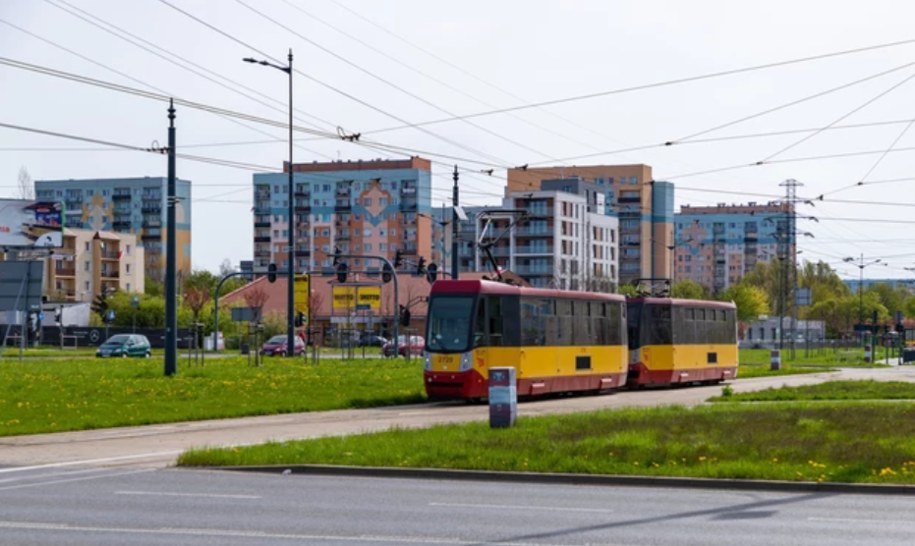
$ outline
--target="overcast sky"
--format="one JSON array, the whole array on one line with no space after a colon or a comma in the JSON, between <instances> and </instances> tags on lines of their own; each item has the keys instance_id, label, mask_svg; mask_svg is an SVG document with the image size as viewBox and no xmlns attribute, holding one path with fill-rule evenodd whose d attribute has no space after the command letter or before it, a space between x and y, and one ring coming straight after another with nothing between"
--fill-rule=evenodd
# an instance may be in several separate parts
<instances>
[{"instance_id":1,"label":"overcast sky","mask_svg":"<svg viewBox=\"0 0 915 546\"><path fill-rule=\"evenodd\" d=\"M846 277L857 278L861 270L842 258L863 256L867 278L914 278L915 261L915 130L909 126L915 117L915 4L904 1L531 1L189 0L0 0L0 123L145 148L167 144L166 102L12 67L8 63L25 63L277 122L275 126L180 105L177 112L178 152L247 164L243 168L179 159L178 176L192 181L193 268L215 271L226 258L234 263L252 256L252 172L280 168L287 155L288 78L278 70L241 62L242 57L269 57L284 65L289 47L294 51L295 162L402 157L416 153L433 160L433 206L450 200L451 171L456 163L461 171L462 201L471 204L499 204L507 166L649 163L656 179L674 182L677 206L769 201L783 197L785 179L800 181L797 195L816 204L799 206L799 222L801 259L826 261ZM16 197L17 175L23 166L34 179L166 176L166 157L0 127L0 196ZM362 133L358 145L333 137L339 134Z\"/></svg>"}]
</instances>

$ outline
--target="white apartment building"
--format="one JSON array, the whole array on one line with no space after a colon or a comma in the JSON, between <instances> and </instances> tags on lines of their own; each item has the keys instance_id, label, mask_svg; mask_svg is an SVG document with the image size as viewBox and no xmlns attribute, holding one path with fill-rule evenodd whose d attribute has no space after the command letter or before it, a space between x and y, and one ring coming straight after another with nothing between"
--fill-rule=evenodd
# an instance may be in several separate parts
<instances>
[{"instance_id":1,"label":"white apartment building","mask_svg":"<svg viewBox=\"0 0 915 546\"><path fill-rule=\"evenodd\" d=\"M560 191L515 192L503 200L503 208L483 211L475 216L476 240L489 247L496 264L525 278L532 286L576 290L615 291L619 283L618 260L618 238L619 222L617 218L603 214L605 208L600 194L591 197L599 202L589 203L588 197ZM491 270L485 251L477 248L474 266L477 271Z\"/></svg>"}]
</instances>

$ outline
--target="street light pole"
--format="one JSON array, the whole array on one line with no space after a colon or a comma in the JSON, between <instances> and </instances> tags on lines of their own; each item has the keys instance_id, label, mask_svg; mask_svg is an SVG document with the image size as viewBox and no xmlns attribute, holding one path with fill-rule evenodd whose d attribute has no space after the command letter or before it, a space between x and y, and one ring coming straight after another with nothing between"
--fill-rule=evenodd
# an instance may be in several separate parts
<instances>
[{"instance_id":1,"label":"street light pole","mask_svg":"<svg viewBox=\"0 0 915 546\"><path fill-rule=\"evenodd\" d=\"M859 324L863 324L864 320L863 307L863 272L865 267L877 264L882 263L882 259L878 259L865 263L863 252L861 255L859 264L855 264L859 269L859 283L858 287L859 303ZM855 258L851 257L847 257L842 260L848 263L854 263Z\"/></svg>"},{"instance_id":2,"label":"street light pole","mask_svg":"<svg viewBox=\"0 0 915 546\"><path fill-rule=\"evenodd\" d=\"M243 58L245 62L254 63L275 68L288 74L289 106L289 123L288 178L287 196L288 200L288 264L287 287L287 356L295 357L295 324L294 291L296 248L295 241L294 196L293 155L293 54L290 47L288 55L288 65L284 66L275 64L265 60L257 60L253 58Z\"/></svg>"}]
</instances>

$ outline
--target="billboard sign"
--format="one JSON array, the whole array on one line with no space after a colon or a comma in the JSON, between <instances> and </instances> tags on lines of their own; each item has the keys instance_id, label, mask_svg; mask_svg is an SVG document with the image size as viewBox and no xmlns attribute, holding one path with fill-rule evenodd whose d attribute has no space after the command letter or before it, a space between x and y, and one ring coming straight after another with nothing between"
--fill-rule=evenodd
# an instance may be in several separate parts
<instances>
[{"instance_id":1,"label":"billboard sign","mask_svg":"<svg viewBox=\"0 0 915 546\"><path fill-rule=\"evenodd\" d=\"M302 313L307 317L308 311L310 293L309 284L309 276L304 274L296 274L294 282L294 301L295 311Z\"/></svg>"},{"instance_id":2,"label":"billboard sign","mask_svg":"<svg viewBox=\"0 0 915 546\"><path fill-rule=\"evenodd\" d=\"M333 287L333 308L335 313L347 313L355 311L372 311L376 312L380 311L381 297L381 286L343 286L337 285Z\"/></svg>"},{"instance_id":3,"label":"billboard sign","mask_svg":"<svg viewBox=\"0 0 915 546\"><path fill-rule=\"evenodd\" d=\"M63 238L62 230L63 226L62 221L63 212L61 203L57 202L10 199L0 199L0 247L17 248L58 248L62 246Z\"/></svg>"}]
</instances>

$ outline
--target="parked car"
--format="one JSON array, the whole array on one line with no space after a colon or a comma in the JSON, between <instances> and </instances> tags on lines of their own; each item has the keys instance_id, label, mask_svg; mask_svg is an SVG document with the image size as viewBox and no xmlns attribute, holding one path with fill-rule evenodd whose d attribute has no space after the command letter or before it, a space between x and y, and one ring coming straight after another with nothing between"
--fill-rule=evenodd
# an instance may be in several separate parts
<instances>
[{"instance_id":1,"label":"parked car","mask_svg":"<svg viewBox=\"0 0 915 546\"><path fill-rule=\"evenodd\" d=\"M129 356L149 358L151 355L151 344L146 336L137 334L117 334L106 340L98 349L96 353L96 357L120 357L125 358Z\"/></svg>"},{"instance_id":2,"label":"parked car","mask_svg":"<svg viewBox=\"0 0 915 546\"><path fill-rule=\"evenodd\" d=\"M360 346L369 346L382 347L387 344L389 340L381 336L377 335L365 335L360 340Z\"/></svg>"},{"instance_id":3,"label":"parked car","mask_svg":"<svg viewBox=\"0 0 915 546\"><path fill-rule=\"evenodd\" d=\"M262 346L260 351L261 355L270 356L287 356L287 335L276 335L267 340ZM305 342L298 336L294 336L294 355L299 355L303 353L305 349Z\"/></svg>"},{"instance_id":4,"label":"parked car","mask_svg":"<svg viewBox=\"0 0 915 546\"><path fill-rule=\"evenodd\" d=\"M395 345L392 341L388 341L383 347L383 356L387 357L402 356L407 356L408 353L413 356L417 356L422 355L425 347L424 337L416 335L409 336L405 335L398 336L398 341L395 350Z\"/></svg>"}]
</instances>

